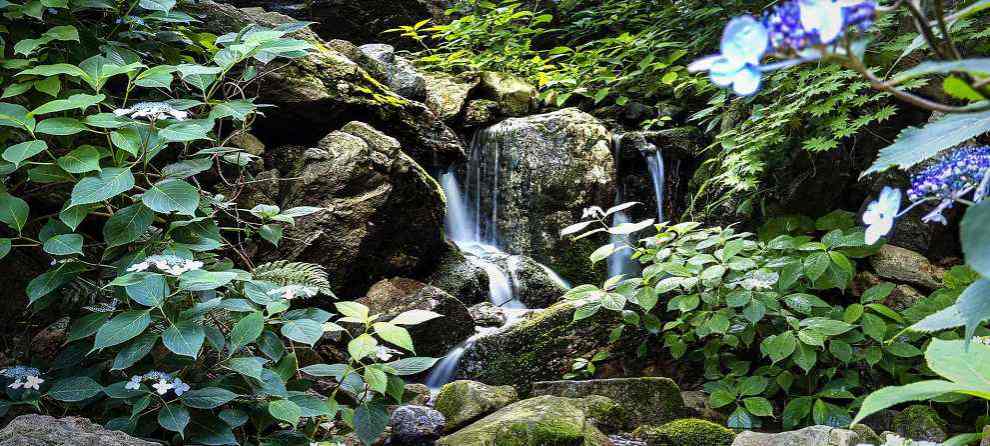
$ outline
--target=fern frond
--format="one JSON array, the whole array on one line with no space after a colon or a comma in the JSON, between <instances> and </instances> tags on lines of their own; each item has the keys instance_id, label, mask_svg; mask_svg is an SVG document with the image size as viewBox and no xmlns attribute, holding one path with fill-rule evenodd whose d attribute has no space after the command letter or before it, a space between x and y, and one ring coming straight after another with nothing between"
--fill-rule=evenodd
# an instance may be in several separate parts
<instances>
[{"instance_id":1,"label":"fern frond","mask_svg":"<svg viewBox=\"0 0 990 446\"><path fill-rule=\"evenodd\" d=\"M256 279L272 282L282 286L291 285L300 285L318 289L322 293L334 298L325 268L317 264L301 262L291 262L284 260L280 260L259 265L253 269L253 274Z\"/></svg>"}]
</instances>

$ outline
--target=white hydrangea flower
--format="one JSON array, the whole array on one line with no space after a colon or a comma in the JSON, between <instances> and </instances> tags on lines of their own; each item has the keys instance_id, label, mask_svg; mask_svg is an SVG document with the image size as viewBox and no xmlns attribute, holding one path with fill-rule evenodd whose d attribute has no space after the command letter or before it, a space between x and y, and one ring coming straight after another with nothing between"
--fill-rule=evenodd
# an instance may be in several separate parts
<instances>
[{"instance_id":1,"label":"white hydrangea flower","mask_svg":"<svg viewBox=\"0 0 990 446\"><path fill-rule=\"evenodd\" d=\"M141 262L131 265L127 270L129 272L138 272L145 271L153 267L162 272L177 276L189 271L200 269L205 265L200 261L186 259L173 255L153 255L145 259Z\"/></svg>"},{"instance_id":2,"label":"white hydrangea flower","mask_svg":"<svg viewBox=\"0 0 990 446\"><path fill-rule=\"evenodd\" d=\"M178 110L166 102L139 102L128 108L121 108L114 111L117 116L129 116L134 119L147 118L152 121L170 117L180 121L188 119L189 113L185 111Z\"/></svg>"},{"instance_id":3,"label":"white hydrangea flower","mask_svg":"<svg viewBox=\"0 0 990 446\"><path fill-rule=\"evenodd\" d=\"M171 382L161 379L156 383L151 386L156 390L159 395L164 395L170 390L174 388L174 386Z\"/></svg>"},{"instance_id":4,"label":"white hydrangea flower","mask_svg":"<svg viewBox=\"0 0 990 446\"><path fill-rule=\"evenodd\" d=\"M27 376L26 381L23 386L24 389L29 389L40 390L40 385L46 381L38 376Z\"/></svg>"},{"instance_id":5,"label":"white hydrangea flower","mask_svg":"<svg viewBox=\"0 0 990 446\"><path fill-rule=\"evenodd\" d=\"M14 389L19 389L24 384L19 380L20 379L16 380L7 387Z\"/></svg>"},{"instance_id":6,"label":"white hydrangea flower","mask_svg":"<svg viewBox=\"0 0 990 446\"><path fill-rule=\"evenodd\" d=\"M308 298L316 296L319 292L318 288L295 284L291 284L272 290L267 293L270 295L279 295L283 298L289 300L299 297Z\"/></svg>"},{"instance_id":7,"label":"white hydrangea flower","mask_svg":"<svg viewBox=\"0 0 990 446\"><path fill-rule=\"evenodd\" d=\"M401 354L401 352L381 345L377 346L376 357L381 361L389 361L393 356L397 354Z\"/></svg>"},{"instance_id":8,"label":"white hydrangea flower","mask_svg":"<svg viewBox=\"0 0 990 446\"><path fill-rule=\"evenodd\" d=\"M40 384L46 381L40 378L41 372L36 368L18 365L8 368L0 369L0 376L15 379L8 387L14 389L21 389L19 388L40 390Z\"/></svg>"}]
</instances>

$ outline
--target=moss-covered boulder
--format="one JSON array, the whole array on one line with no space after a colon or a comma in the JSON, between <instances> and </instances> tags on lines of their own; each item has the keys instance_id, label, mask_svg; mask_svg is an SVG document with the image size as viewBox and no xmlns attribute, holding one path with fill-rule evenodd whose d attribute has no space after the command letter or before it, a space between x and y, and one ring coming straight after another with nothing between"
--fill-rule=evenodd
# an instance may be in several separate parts
<instances>
[{"instance_id":1,"label":"moss-covered boulder","mask_svg":"<svg viewBox=\"0 0 990 446\"><path fill-rule=\"evenodd\" d=\"M680 419L658 426L643 425L636 429L632 434L637 438L646 442L647 446L731 446L736 433L722 426L702 419Z\"/></svg>"},{"instance_id":2,"label":"moss-covered boulder","mask_svg":"<svg viewBox=\"0 0 990 446\"><path fill-rule=\"evenodd\" d=\"M269 258L317 263L329 267L334 291L343 296L361 296L372 283L387 277L405 277L420 278L428 274L447 247L443 237L444 201L439 185L413 160L400 150L397 141L366 125L351 123L323 138L312 148L283 148L282 159L290 165L282 167L286 175L300 179L285 186L278 203L284 209L299 206L316 206L327 210L296 219L296 224L287 228L279 248Z\"/></svg>"},{"instance_id":3,"label":"moss-covered boulder","mask_svg":"<svg viewBox=\"0 0 990 446\"><path fill-rule=\"evenodd\" d=\"M546 309L532 312L516 322L492 334L479 338L471 349L464 353L458 374L459 378L475 380L495 385L513 385L524 395L529 395L531 382L556 380L569 371L575 358L589 355L608 346L609 332L618 320L613 312L602 312L590 318L574 322L573 313L576 307L575 302L563 302Z\"/></svg>"},{"instance_id":4,"label":"moss-covered boulder","mask_svg":"<svg viewBox=\"0 0 990 446\"><path fill-rule=\"evenodd\" d=\"M478 76L474 74L450 75L442 73L424 73L426 92L425 104L445 122L451 123L459 117L464 109L471 91L479 82Z\"/></svg>"},{"instance_id":5,"label":"moss-covered boulder","mask_svg":"<svg viewBox=\"0 0 990 446\"><path fill-rule=\"evenodd\" d=\"M447 431L454 431L474 420L480 418L517 401L518 397L516 390L511 386L491 386L478 382L466 380L459 380L447 384L442 387L435 400L435 408L443 414L447 421Z\"/></svg>"},{"instance_id":6,"label":"moss-covered boulder","mask_svg":"<svg viewBox=\"0 0 990 446\"><path fill-rule=\"evenodd\" d=\"M380 321L387 321L403 312L411 310L425 310L437 313L443 316L407 328L415 346L418 355L433 357L442 357L452 348L475 333L473 319L463 303L440 289L414 280L402 278L393 278L380 281L371 287L365 296L356 300L370 308L372 314L381 314Z\"/></svg>"},{"instance_id":7,"label":"moss-covered boulder","mask_svg":"<svg viewBox=\"0 0 990 446\"><path fill-rule=\"evenodd\" d=\"M49 416L31 414L17 417L0 431L0 446L33 446L37 445L62 446L103 445L126 446L156 446L160 444L139 439L118 431L110 430L87 419L75 417L56 418ZM191 440L195 441L200 433L195 431L191 428L188 434L192 435Z\"/></svg>"},{"instance_id":8,"label":"moss-covered boulder","mask_svg":"<svg viewBox=\"0 0 990 446\"><path fill-rule=\"evenodd\" d=\"M548 396L542 396L517 402L499 410L438 441L437 446L606 446L612 444L607 436L594 425L595 418L588 414L592 412L601 418L602 404L606 399L602 397L579 399Z\"/></svg>"},{"instance_id":9,"label":"moss-covered boulder","mask_svg":"<svg viewBox=\"0 0 990 446\"><path fill-rule=\"evenodd\" d=\"M880 446L884 444L884 441L873 429L866 425L862 424L858 424L851 426L851 430L858 435L858 444L863 445Z\"/></svg>"},{"instance_id":10,"label":"moss-covered boulder","mask_svg":"<svg viewBox=\"0 0 990 446\"><path fill-rule=\"evenodd\" d=\"M471 261L455 247L451 246L441 257L430 276L425 281L430 284L437 287L456 297L468 306L489 301L489 281L488 276L484 269Z\"/></svg>"},{"instance_id":11,"label":"moss-covered boulder","mask_svg":"<svg viewBox=\"0 0 990 446\"><path fill-rule=\"evenodd\" d=\"M566 397L585 397L591 395L598 395L610 398L625 409L633 425L650 423L654 425L661 424L683 417L686 411L679 387L671 379L659 377L644 377L640 378L621 378L579 381L550 381L533 383L532 395L550 395Z\"/></svg>"},{"instance_id":12,"label":"moss-covered boulder","mask_svg":"<svg viewBox=\"0 0 990 446\"><path fill-rule=\"evenodd\" d=\"M859 444L859 436L854 431L827 426L819 425L804 428L800 430L776 433L765 433L746 431L738 434L731 446L854 446Z\"/></svg>"},{"instance_id":13,"label":"moss-covered boulder","mask_svg":"<svg viewBox=\"0 0 990 446\"><path fill-rule=\"evenodd\" d=\"M894 417L893 422L894 431L899 435L905 438L916 440L940 443L947 439L947 422L932 408L925 405L913 405L906 408Z\"/></svg>"},{"instance_id":14,"label":"moss-covered boulder","mask_svg":"<svg viewBox=\"0 0 990 446\"><path fill-rule=\"evenodd\" d=\"M479 90L483 96L496 102L502 115L515 117L527 115L536 109L538 90L521 78L507 73L493 72L482 72L480 76Z\"/></svg>"}]
</instances>

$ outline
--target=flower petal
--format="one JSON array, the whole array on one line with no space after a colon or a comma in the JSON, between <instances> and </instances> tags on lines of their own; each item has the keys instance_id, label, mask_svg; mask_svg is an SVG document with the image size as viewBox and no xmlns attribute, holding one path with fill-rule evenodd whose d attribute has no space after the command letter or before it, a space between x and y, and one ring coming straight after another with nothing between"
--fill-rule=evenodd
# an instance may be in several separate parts
<instances>
[{"instance_id":1,"label":"flower petal","mask_svg":"<svg viewBox=\"0 0 990 446\"><path fill-rule=\"evenodd\" d=\"M733 79L732 88L736 94L742 96L748 96L754 94L759 90L761 83L761 71L757 68L752 66L748 66L737 72Z\"/></svg>"},{"instance_id":2,"label":"flower petal","mask_svg":"<svg viewBox=\"0 0 990 446\"><path fill-rule=\"evenodd\" d=\"M758 65L760 61L766 52L769 39L769 34L766 28L762 24L752 17L747 15L734 18L726 25L721 42L721 52L725 58L738 63Z\"/></svg>"}]
</instances>

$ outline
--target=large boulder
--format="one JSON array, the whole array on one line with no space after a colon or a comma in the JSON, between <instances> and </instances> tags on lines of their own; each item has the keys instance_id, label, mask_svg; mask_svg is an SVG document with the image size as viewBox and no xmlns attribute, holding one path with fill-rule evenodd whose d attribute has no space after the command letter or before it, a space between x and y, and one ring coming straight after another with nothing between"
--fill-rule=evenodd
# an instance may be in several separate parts
<instances>
[{"instance_id":1,"label":"large boulder","mask_svg":"<svg viewBox=\"0 0 990 446\"><path fill-rule=\"evenodd\" d=\"M891 281L909 284L930 290L941 287L944 271L933 265L921 254L904 248L888 244L883 246L870 260L872 266L877 276Z\"/></svg>"},{"instance_id":2,"label":"large boulder","mask_svg":"<svg viewBox=\"0 0 990 446\"><path fill-rule=\"evenodd\" d=\"M795 431L776 433L761 433L749 431L744 431L736 436L731 446L855 446L859 444L859 436L854 431L819 425L809 427Z\"/></svg>"},{"instance_id":3,"label":"large boulder","mask_svg":"<svg viewBox=\"0 0 990 446\"><path fill-rule=\"evenodd\" d=\"M412 100L422 101L426 100L426 82L424 76L418 72L411 62L404 58L396 55L394 46L385 44L367 44L359 47L360 51L372 61L378 67L374 72L381 73L379 80L383 82L399 95Z\"/></svg>"},{"instance_id":4,"label":"large boulder","mask_svg":"<svg viewBox=\"0 0 990 446\"><path fill-rule=\"evenodd\" d=\"M435 399L435 408L443 414L447 421L446 430L453 431L467 424L517 401L518 397L516 390L511 386L491 386L478 382L466 380L457 380L443 386Z\"/></svg>"},{"instance_id":5,"label":"large boulder","mask_svg":"<svg viewBox=\"0 0 990 446\"><path fill-rule=\"evenodd\" d=\"M403 98L378 81L354 60L362 56L358 48L344 41L326 42L311 31L305 29L293 33L293 37L309 41L315 47L308 56L292 60L279 69L266 74L258 83L256 92L261 102L277 105L279 109L256 122L257 136L270 147L288 144L310 144L325 135L328 131L358 117L384 130L401 141L408 154L419 162L448 164L465 158L462 140L437 116L422 103ZM230 4L203 1L190 6L209 30L217 34L237 32L247 25L273 27L295 20L288 16L255 8L240 9ZM378 2L392 6L392 1Z\"/></svg>"},{"instance_id":6,"label":"large boulder","mask_svg":"<svg viewBox=\"0 0 990 446\"><path fill-rule=\"evenodd\" d=\"M480 131L475 138L466 176L464 197L474 197L476 209L481 209L481 235L509 253L525 253L569 279L579 280L593 268L589 260L573 245L560 238L560 230L580 219L586 206L608 204L614 199L613 164L608 130L594 117L577 109L570 108L550 113L506 120ZM598 241L587 239L581 240L592 250L597 247Z\"/></svg>"},{"instance_id":7,"label":"large boulder","mask_svg":"<svg viewBox=\"0 0 990 446\"><path fill-rule=\"evenodd\" d=\"M647 446L730 446L734 439L735 433L723 426L706 420L696 419L680 419L658 426L644 425L637 428L634 432L634 436L640 440L644 440Z\"/></svg>"},{"instance_id":8,"label":"large boulder","mask_svg":"<svg viewBox=\"0 0 990 446\"><path fill-rule=\"evenodd\" d=\"M330 133L311 149L284 151L287 158L299 157L285 173L300 180L289 183L280 203L284 209L296 206L318 206L327 211L299 218L296 224L287 228L282 244L272 257L316 263L326 266L332 273L331 281L336 291L344 295L360 295L373 283L385 277L424 277L447 247L442 234L444 208L442 192L437 184L419 165L400 150L398 142L362 123L350 123L341 130Z\"/></svg>"},{"instance_id":9,"label":"large boulder","mask_svg":"<svg viewBox=\"0 0 990 446\"><path fill-rule=\"evenodd\" d=\"M547 446L551 445L568 446L607 446L612 443L596 425L604 418L608 418L615 407L605 397L594 397L579 399L543 396L517 402L505 407L458 431L439 440L436 444L440 446L481 446L502 445L525 446Z\"/></svg>"},{"instance_id":10,"label":"large boulder","mask_svg":"<svg viewBox=\"0 0 990 446\"><path fill-rule=\"evenodd\" d=\"M650 423L656 425L663 424L683 417L687 411L678 385L668 378L656 377L642 377L640 378L621 378L574 381L565 380L537 382L533 383L532 395L549 395L576 398L592 395L598 395L610 398L625 409L631 422L635 425Z\"/></svg>"},{"instance_id":11,"label":"large boulder","mask_svg":"<svg viewBox=\"0 0 990 446\"><path fill-rule=\"evenodd\" d=\"M494 385L513 385L524 395L528 395L532 382L554 380L569 372L575 358L590 355L608 345L609 332L618 318L611 312L602 312L592 317L574 323L573 314L577 304L573 302L562 302L544 310L533 311L515 322L491 334L478 338L472 348L468 349L461 359L458 377L479 381Z\"/></svg>"},{"instance_id":12,"label":"large boulder","mask_svg":"<svg viewBox=\"0 0 990 446\"><path fill-rule=\"evenodd\" d=\"M122 432L109 430L84 418L73 417L57 418L49 416L34 414L18 416L0 431L0 446L155 446L159 444L132 437Z\"/></svg>"},{"instance_id":13,"label":"large boulder","mask_svg":"<svg viewBox=\"0 0 990 446\"><path fill-rule=\"evenodd\" d=\"M489 301L489 278L484 269L468 259L459 249L453 248L447 250L438 263L434 271L425 281L431 285L435 286L456 297L468 306Z\"/></svg>"},{"instance_id":14,"label":"large boulder","mask_svg":"<svg viewBox=\"0 0 990 446\"><path fill-rule=\"evenodd\" d=\"M479 84L479 76L472 74L464 74L456 76L442 73L424 73L426 96L425 104L445 122L451 123L460 115L466 104L471 90Z\"/></svg>"},{"instance_id":15,"label":"large boulder","mask_svg":"<svg viewBox=\"0 0 990 446\"><path fill-rule=\"evenodd\" d=\"M501 114L505 116L515 117L527 115L536 109L538 92L535 87L518 77L507 73L495 72L481 72L480 77L480 86L481 94L497 103Z\"/></svg>"},{"instance_id":16,"label":"large boulder","mask_svg":"<svg viewBox=\"0 0 990 446\"><path fill-rule=\"evenodd\" d=\"M396 408L391 415L389 425L391 429L391 434L388 445L393 446L419 446L431 443L440 437L445 425L445 418L440 412L425 406L407 405Z\"/></svg>"},{"instance_id":17,"label":"large boulder","mask_svg":"<svg viewBox=\"0 0 990 446\"><path fill-rule=\"evenodd\" d=\"M393 278L380 281L371 287L366 296L356 300L370 308L372 314L381 313L380 320L387 321L403 312L411 310L427 310L443 315L443 317L432 319L417 325L407 327L418 355L433 357L442 357L452 348L475 333L473 319L463 303L440 289L414 280L401 278Z\"/></svg>"}]
</instances>

